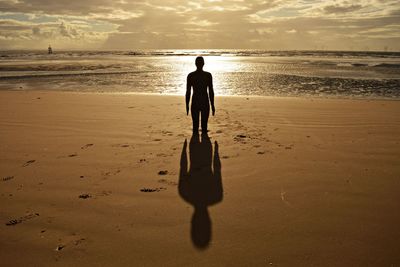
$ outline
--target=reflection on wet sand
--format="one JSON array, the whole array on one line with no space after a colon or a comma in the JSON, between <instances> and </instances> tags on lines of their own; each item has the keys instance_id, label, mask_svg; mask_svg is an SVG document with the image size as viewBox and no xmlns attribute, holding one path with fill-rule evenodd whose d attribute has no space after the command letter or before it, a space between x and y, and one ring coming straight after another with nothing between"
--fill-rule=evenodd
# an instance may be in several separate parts
<instances>
[{"instance_id":1,"label":"reflection on wet sand","mask_svg":"<svg viewBox=\"0 0 400 267\"><path fill-rule=\"evenodd\" d=\"M194 211L191 222L191 239L196 248L201 249L205 249L208 247L212 237L212 222L208 210L208 206L214 205L222 201L223 197L223 190L221 172L221 164L218 149L218 142L214 143L214 158L212 159L213 153L210 138L206 135L202 135L194 134L191 138L189 145L189 149L190 165L188 170L187 149L187 140L184 142L181 156L180 167L179 184L178 188L180 196L194 207Z\"/></svg>"}]
</instances>

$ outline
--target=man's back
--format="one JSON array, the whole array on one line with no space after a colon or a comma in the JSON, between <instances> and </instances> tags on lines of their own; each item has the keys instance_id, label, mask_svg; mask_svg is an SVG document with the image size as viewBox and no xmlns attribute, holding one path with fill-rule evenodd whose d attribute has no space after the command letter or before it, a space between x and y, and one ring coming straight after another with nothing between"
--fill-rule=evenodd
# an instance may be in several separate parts
<instances>
[{"instance_id":1,"label":"man's back","mask_svg":"<svg viewBox=\"0 0 400 267\"><path fill-rule=\"evenodd\" d=\"M192 103L195 104L208 104L209 103L208 88L212 88L212 77L210 73L201 70L197 70L193 72L191 72L188 76L188 85L192 87L193 89Z\"/></svg>"},{"instance_id":2,"label":"man's back","mask_svg":"<svg viewBox=\"0 0 400 267\"><path fill-rule=\"evenodd\" d=\"M189 114L189 104L191 96L191 90L193 89L192 103L191 107L191 111L193 123L193 132L197 133L199 125L199 117L201 114L202 132L206 134L207 132L207 126L210 108L211 103L212 115L216 114L215 113L214 100L214 95L212 79L212 75L208 72L203 71L204 61L203 57L196 57L196 64L197 70L188 74L187 78L186 93L186 113Z\"/></svg>"}]
</instances>

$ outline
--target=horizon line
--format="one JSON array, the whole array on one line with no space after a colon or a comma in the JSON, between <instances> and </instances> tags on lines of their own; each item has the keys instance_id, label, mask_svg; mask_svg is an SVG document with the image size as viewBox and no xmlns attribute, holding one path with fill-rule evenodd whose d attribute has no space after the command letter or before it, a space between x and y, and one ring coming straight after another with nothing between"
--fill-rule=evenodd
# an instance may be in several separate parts
<instances>
[{"instance_id":1,"label":"horizon line","mask_svg":"<svg viewBox=\"0 0 400 267\"><path fill-rule=\"evenodd\" d=\"M55 51L115 51L135 51L152 50L156 51L163 50L178 50L187 51L200 50L204 51L231 50L247 50L260 51L273 52L277 52L286 51L284 52L292 51L305 52L309 51L328 52L375 52L392 53L394 52L399 54L400 50L359 50L327 49L286 49L282 50L276 49L247 48L148 48L126 49L76 49L74 48L68 49L62 48ZM0 49L0 52L7 51L47 51L47 48L41 49L33 49L22 48L18 49Z\"/></svg>"}]
</instances>

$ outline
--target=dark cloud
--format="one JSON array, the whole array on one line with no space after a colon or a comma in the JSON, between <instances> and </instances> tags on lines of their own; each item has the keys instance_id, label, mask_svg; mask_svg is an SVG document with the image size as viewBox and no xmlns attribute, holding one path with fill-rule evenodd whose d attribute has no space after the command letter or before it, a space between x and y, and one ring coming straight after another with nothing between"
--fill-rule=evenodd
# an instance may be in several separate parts
<instances>
[{"instance_id":1,"label":"dark cloud","mask_svg":"<svg viewBox=\"0 0 400 267\"><path fill-rule=\"evenodd\" d=\"M343 5L345 6L337 5L329 5L324 7L323 9L326 14L335 14L348 13L352 12L357 11L363 8L363 6L358 4L356 5Z\"/></svg>"}]
</instances>

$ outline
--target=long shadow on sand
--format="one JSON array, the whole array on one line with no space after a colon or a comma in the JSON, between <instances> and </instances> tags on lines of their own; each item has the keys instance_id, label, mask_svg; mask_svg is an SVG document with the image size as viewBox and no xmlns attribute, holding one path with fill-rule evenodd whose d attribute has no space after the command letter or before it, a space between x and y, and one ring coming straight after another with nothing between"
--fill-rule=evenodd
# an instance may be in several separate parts
<instances>
[{"instance_id":1,"label":"long shadow on sand","mask_svg":"<svg viewBox=\"0 0 400 267\"><path fill-rule=\"evenodd\" d=\"M208 206L214 205L222 201L223 197L223 190L221 172L221 164L218 151L218 144L216 141L213 161L212 145L210 139L207 135L202 135L194 134L191 138L189 146L190 167L188 171L187 146L187 140L184 141L181 157L180 165L179 184L178 188L180 196L194 207L194 211L191 222L191 239L196 248L201 249L206 249L209 245L212 235L212 222L208 210Z\"/></svg>"}]
</instances>

